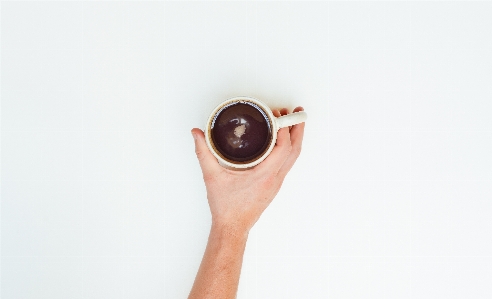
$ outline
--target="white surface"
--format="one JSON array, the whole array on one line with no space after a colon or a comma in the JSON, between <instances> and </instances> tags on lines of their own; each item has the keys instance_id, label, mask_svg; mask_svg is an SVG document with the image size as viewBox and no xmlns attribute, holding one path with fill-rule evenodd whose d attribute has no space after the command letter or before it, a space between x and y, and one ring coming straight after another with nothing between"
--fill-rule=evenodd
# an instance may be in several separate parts
<instances>
[{"instance_id":1,"label":"white surface","mask_svg":"<svg viewBox=\"0 0 492 299\"><path fill-rule=\"evenodd\" d=\"M190 129L203 126L210 111L219 102L235 95L251 95L275 107L303 105L309 114L303 152L278 195L251 232L246 251L238 298L492 298L492 3L482 2L383 3L339 2L334 3L170 2L85 2L1 2L1 298L186 298L205 248L210 218L200 171L196 161Z\"/></svg>"}]
</instances>

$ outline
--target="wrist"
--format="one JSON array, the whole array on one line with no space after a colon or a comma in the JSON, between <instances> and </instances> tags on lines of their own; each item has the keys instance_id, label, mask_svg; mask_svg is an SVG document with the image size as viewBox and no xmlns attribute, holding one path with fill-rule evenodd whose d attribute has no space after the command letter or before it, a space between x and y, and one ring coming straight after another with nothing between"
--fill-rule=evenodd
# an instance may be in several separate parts
<instances>
[{"instance_id":1,"label":"wrist","mask_svg":"<svg viewBox=\"0 0 492 299\"><path fill-rule=\"evenodd\" d=\"M222 238L229 239L242 240L246 241L249 233L249 229L237 223L225 223L213 220L212 223L211 234L219 236Z\"/></svg>"}]
</instances>

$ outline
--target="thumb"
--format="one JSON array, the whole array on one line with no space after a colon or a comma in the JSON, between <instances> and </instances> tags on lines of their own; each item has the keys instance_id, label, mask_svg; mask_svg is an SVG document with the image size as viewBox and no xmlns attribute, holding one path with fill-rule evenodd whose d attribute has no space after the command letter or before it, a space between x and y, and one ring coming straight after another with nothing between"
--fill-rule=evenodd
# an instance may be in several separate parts
<instances>
[{"instance_id":1,"label":"thumb","mask_svg":"<svg viewBox=\"0 0 492 299\"><path fill-rule=\"evenodd\" d=\"M220 167L217 160L210 151L206 143L204 134L202 130L195 128L191 130L191 132L195 142L195 151L201 168L204 176L213 172L219 167Z\"/></svg>"}]
</instances>

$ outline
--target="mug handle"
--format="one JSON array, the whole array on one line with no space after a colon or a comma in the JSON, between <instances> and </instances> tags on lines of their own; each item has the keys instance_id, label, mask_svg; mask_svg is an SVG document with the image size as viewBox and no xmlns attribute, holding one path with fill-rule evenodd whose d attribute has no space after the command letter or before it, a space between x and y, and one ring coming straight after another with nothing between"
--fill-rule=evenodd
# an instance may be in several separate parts
<instances>
[{"instance_id":1,"label":"mug handle","mask_svg":"<svg viewBox=\"0 0 492 299\"><path fill-rule=\"evenodd\" d=\"M306 121L307 117L307 113L303 111L299 111L276 118L277 127L278 129L298 124Z\"/></svg>"}]
</instances>

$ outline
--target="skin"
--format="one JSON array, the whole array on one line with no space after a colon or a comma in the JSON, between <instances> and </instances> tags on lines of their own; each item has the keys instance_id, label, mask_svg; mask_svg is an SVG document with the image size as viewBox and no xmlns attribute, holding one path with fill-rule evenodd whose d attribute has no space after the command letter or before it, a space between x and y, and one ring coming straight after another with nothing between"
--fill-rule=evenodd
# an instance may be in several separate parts
<instances>
[{"instance_id":1,"label":"skin","mask_svg":"<svg viewBox=\"0 0 492 299\"><path fill-rule=\"evenodd\" d=\"M191 131L195 141L195 150L202 172L207 192L207 196L212 216L212 225L206 249L194 283L188 299L223 298L235 298L237 292L244 251L250 230L277 194L287 174L293 166L301 151L302 142L305 124L301 123L290 127L279 129L275 148L263 162L251 169L243 171L235 171L221 167L206 145L203 131L195 128ZM288 109L273 110L274 116L288 115ZM293 112L303 111L303 107L296 107Z\"/></svg>"}]
</instances>

